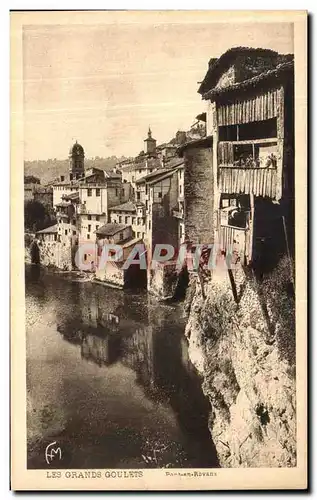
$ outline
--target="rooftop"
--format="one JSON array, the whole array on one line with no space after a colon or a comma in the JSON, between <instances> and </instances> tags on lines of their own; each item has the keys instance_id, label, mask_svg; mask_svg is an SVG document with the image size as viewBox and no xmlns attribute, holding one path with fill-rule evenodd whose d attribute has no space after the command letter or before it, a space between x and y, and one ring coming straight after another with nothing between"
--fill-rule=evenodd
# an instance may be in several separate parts
<instances>
[{"instance_id":1,"label":"rooftop","mask_svg":"<svg viewBox=\"0 0 317 500\"><path fill-rule=\"evenodd\" d=\"M189 141L179 147L177 151L180 157L181 156L182 156L184 151L189 148L192 147L210 147L212 144L212 139L211 135L206 137Z\"/></svg>"},{"instance_id":2,"label":"rooftop","mask_svg":"<svg viewBox=\"0 0 317 500\"><path fill-rule=\"evenodd\" d=\"M219 96L223 96L231 94L238 91L246 91L259 86L260 88L265 82L269 84L274 85L278 82L281 77L288 74L294 70L294 60L286 62L279 65L274 69L264 72L249 79L244 81L233 84L227 87L221 88L215 88L210 90L205 94L203 95L203 99L207 100L215 98Z\"/></svg>"},{"instance_id":3,"label":"rooftop","mask_svg":"<svg viewBox=\"0 0 317 500\"><path fill-rule=\"evenodd\" d=\"M140 238L131 238L133 239L128 239L122 246L122 248L127 248L138 243L142 242L142 239Z\"/></svg>"},{"instance_id":4,"label":"rooftop","mask_svg":"<svg viewBox=\"0 0 317 500\"><path fill-rule=\"evenodd\" d=\"M58 231L58 225L56 224L54 225L49 227L42 230L36 232L36 234L50 234L57 233Z\"/></svg>"},{"instance_id":5,"label":"rooftop","mask_svg":"<svg viewBox=\"0 0 317 500\"><path fill-rule=\"evenodd\" d=\"M122 204L109 208L109 210L114 211L133 212L137 211L136 210L136 206L134 202L130 201L129 201Z\"/></svg>"},{"instance_id":6,"label":"rooftop","mask_svg":"<svg viewBox=\"0 0 317 500\"><path fill-rule=\"evenodd\" d=\"M62 201L58 203L54 206L59 207L67 207L71 206L69 203Z\"/></svg>"},{"instance_id":7,"label":"rooftop","mask_svg":"<svg viewBox=\"0 0 317 500\"><path fill-rule=\"evenodd\" d=\"M264 57L272 59L272 67L278 65L278 58L279 54L277 52L270 49L259 48L243 47L239 46L230 48L219 57L210 59L208 70L198 90L199 94L203 94L213 87L223 72L227 70L239 56L243 55L250 56L255 59L257 57Z\"/></svg>"},{"instance_id":8,"label":"rooftop","mask_svg":"<svg viewBox=\"0 0 317 500\"><path fill-rule=\"evenodd\" d=\"M95 231L96 234L104 236L113 236L119 232L122 231L127 228L131 227L131 226L123 224L112 223L108 223L106 224L105 224Z\"/></svg>"},{"instance_id":9,"label":"rooftop","mask_svg":"<svg viewBox=\"0 0 317 500\"><path fill-rule=\"evenodd\" d=\"M147 182L153 180L157 177L162 176L160 175L168 173L171 169L164 168L160 168L149 174L143 177L138 179L135 183L138 184L142 184L140 183Z\"/></svg>"},{"instance_id":10,"label":"rooftop","mask_svg":"<svg viewBox=\"0 0 317 500\"><path fill-rule=\"evenodd\" d=\"M62 199L68 200L66 199L73 200L78 199L79 197L79 192L73 192L69 194L64 194L62 195Z\"/></svg>"}]
</instances>

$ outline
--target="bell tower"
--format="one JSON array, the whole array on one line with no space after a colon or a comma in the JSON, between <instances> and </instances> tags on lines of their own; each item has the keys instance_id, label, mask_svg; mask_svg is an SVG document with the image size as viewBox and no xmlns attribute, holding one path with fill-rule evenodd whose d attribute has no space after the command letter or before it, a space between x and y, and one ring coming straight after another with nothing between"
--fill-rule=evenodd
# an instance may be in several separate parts
<instances>
[{"instance_id":1,"label":"bell tower","mask_svg":"<svg viewBox=\"0 0 317 500\"><path fill-rule=\"evenodd\" d=\"M78 179L84 175L84 160L85 156L83 147L76 140L75 144L70 148L69 155L69 168L70 180L74 180Z\"/></svg>"},{"instance_id":2,"label":"bell tower","mask_svg":"<svg viewBox=\"0 0 317 500\"><path fill-rule=\"evenodd\" d=\"M144 141L144 152L147 154L154 154L156 151L156 141L152 136L152 132L150 128L150 126L148 132L148 136Z\"/></svg>"}]
</instances>

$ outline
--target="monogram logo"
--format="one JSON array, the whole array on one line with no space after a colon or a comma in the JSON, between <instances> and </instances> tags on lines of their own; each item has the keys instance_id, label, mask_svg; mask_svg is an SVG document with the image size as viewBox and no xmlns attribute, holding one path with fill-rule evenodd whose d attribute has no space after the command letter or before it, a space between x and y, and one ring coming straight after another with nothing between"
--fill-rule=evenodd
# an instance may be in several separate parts
<instances>
[{"instance_id":1,"label":"monogram logo","mask_svg":"<svg viewBox=\"0 0 317 500\"><path fill-rule=\"evenodd\" d=\"M61 460L62 456L62 452L60 447L54 448L53 447L55 444L56 446L56 441L51 443L46 447L45 454L45 458L48 465L55 459L58 457L59 460Z\"/></svg>"}]
</instances>

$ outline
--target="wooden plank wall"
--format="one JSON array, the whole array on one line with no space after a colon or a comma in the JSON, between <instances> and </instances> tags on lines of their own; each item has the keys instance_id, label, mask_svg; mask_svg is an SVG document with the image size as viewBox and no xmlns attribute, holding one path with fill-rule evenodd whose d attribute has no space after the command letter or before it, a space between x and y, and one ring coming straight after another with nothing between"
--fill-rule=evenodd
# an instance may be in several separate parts
<instances>
[{"instance_id":1,"label":"wooden plank wall","mask_svg":"<svg viewBox=\"0 0 317 500\"><path fill-rule=\"evenodd\" d=\"M276 117L278 112L279 97L280 89L271 89L263 92L263 94L243 99L236 99L233 103L223 104L218 104L217 109L218 126L224 126L270 119Z\"/></svg>"},{"instance_id":2,"label":"wooden plank wall","mask_svg":"<svg viewBox=\"0 0 317 500\"><path fill-rule=\"evenodd\" d=\"M252 194L258 196L267 196L275 200L277 193L277 170L272 168L254 168L246 169L238 167L224 167L222 165L219 169L219 188L220 192L230 194Z\"/></svg>"},{"instance_id":3,"label":"wooden plank wall","mask_svg":"<svg viewBox=\"0 0 317 500\"><path fill-rule=\"evenodd\" d=\"M219 230L220 240L220 249L228 255L237 252L243 259L246 255L246 243L247 239L246 235L249 231L246 229L241 229L235 228L231 226L220 226Z\"/></svg>"}]
</instances>

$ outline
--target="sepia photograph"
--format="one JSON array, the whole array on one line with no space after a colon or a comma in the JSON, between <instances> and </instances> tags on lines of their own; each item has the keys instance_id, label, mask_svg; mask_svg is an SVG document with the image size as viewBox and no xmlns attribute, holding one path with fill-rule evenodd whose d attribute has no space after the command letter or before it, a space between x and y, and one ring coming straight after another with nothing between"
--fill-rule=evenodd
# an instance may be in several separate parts
<instances>
[{"instance_id":1,"label":"sepia photograph","mask_svg":"<svg viewBox=\"0 0 317 500\"><path fill-rule=\"evenodd\" d=\"M16 228L12 258L14 288L20 290L12 303L12 476L18 489L224 489L251 487L306 488L306 325L306 143L306 11L295 11L240 14L190 11L134 12L11 12L11 94L12 202L11 231ZM238 475L250 468L248 478Z\"/></svg>"}]
</instances>

